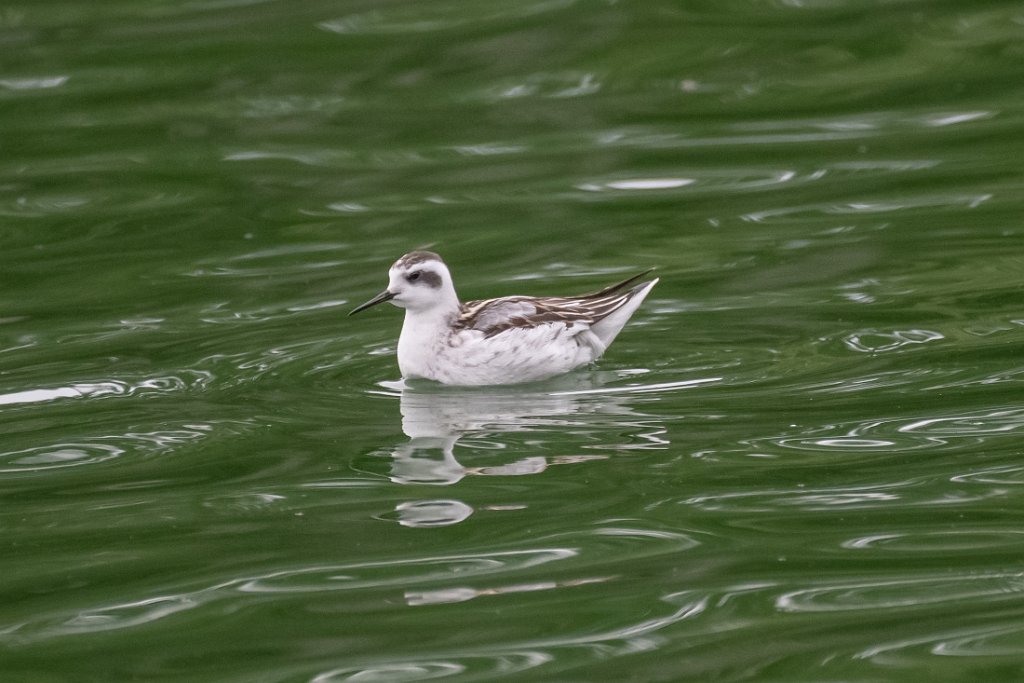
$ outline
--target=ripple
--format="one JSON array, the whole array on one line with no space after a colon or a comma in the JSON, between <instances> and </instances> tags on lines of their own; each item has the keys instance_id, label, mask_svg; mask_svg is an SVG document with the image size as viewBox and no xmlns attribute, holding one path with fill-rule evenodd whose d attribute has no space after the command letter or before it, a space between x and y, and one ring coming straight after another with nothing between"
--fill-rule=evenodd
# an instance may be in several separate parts
<instances>
[{"instance_id":1,"label":"ripple","mask_svg":"<svg viewBox=\"0 0 1024 683\"><path fill-rule=\"evenodd\" d=\"M1003 626L983 627L946 635L933 644L931 651L935 655L979 657L1015 657L1018 662L1024 655L1024 626L1017 623Z\"/></svg>"},{"instance_id":2,"label":"ripple","mask_svg":"<svg viewBox=\"0 0 1024 683\"><path fill-rule=\"evenodd\" d=\"M884 550L902 553L917 553L956 552L986 550L1004 550L1015 553L1014 547L1024 545L1024 531L1004 529L981 529L948 530L931 532L873 534L843 542L841 546L848 549L865 550Z\"/></svg>"},{"instance_id":3,"label":"ripple","mask_svg":"<svg viewBox=\"0 0 1024 683\"><path fill-rule=\"evenodd\" d=\"M992 194L974 194L970 195L930 196L913 198L909 197L896 202L876 201L862 201L843 204L820 204L780 208L746 214L740 217L746 221L756 223L769 223L778 218L789 219L795 216L806 215L833 215L850 216L892 213L915 209L949 208L958 206L973 209L992 198Z\"/></svg>"},{"instance_id":4,"label":"ripple","mask_svg":"<svg viewBox=\"0 0 1024 683\"><path fill-rule=\"evenodd\" d=\"M258 323L295 318L311 311L316 311L348 305L349 301L345 299L315 299L307 302L283 302L276 304L249 309L234 309L227 303L219 303L208 306L200 312L200 322L216 325L230 325L250 323ZM313 342L303 342L280 348L292 348Z\"/></svg>"},{"instance_id":5,"label":"ripple","mask_svg":"<svg viewBox=\"0 0 1024 683\"><path fill-rule=\"evenodd\" d=\"M839 438L827 438L810 440L794 439L796 440L782 439L775 442L779 445L789 448L805 449L809 447L814 449L823 448L837 448L862 450L867 449L882 449L889 452L897 443L886 439L869 439L845 437Z\"/></svg>"},{"instance_id":6,"label":"ripple","mask_svg":"<svg viewBox=\"0 0 1024 683\"><path fill-rule=\"evenodd\" d=\"M551 396L581 396L607 394L636 394L668 392L694 388L705 384L722 382L725 377L707 377L668 382L628 384L614 387L572 390L553 392Z\"/></svg>"},{"instance_id":7,"label":"ripple","mask_svg":"<svg viewBox=\"0 0 1024 683\"><path fill-rule=\"evenodd\" d=\"M485 143L470 145L460 145L452 148L454 151L463 156L476 157L482 157L513 154L519 154L528 151L526 146L495 142L493 143Z\"/></svg>"},{"instance_id":8,"label":"ripple","mask_svg":"<svg viewBox=\"0 0 1024 683\"><path fill-rule=\"evenodd\" d=\"M832 378L824 381L813 381L804 386L809 394L850 394L859 392L892 389L898 387L919 386L927 382L929 386L923 388L927 390L934 390L947 386L946 379L959 373L960 369L952 368L939 369L915 367L908 369L875 372L864 376ZM933 383L937 381L942 381L941 385Z\"/></svg>"},{"instance_id":9,"label":"ripple","mask_svg":"<svg viewBox=\"0 0 1024 683\"><path fill-rule=\"evenodd\" d=\"M197 364L214 368L213 373L222 378L219 383L220 387L236 386L250 383L284 367L295 364L306 363L305 374L311 374L332 369L339 363L347 360L348 356L343 357L342 361L328 361L325 357L329 350L337 343L332 339L314 339L272 347L268 349L229 354L216 354L202 358Z\"/></svg>"},{"instance_id":10,"label":"ripple","mask_svg":"<svg viewBox=\"0 0 1024 683\"><path fill-rule=\"evenodd\" d=\"M915 113L883 112L862 113L828 118L801 118L756 120L733 124L737 130L756 131L805 130L809 129L830 130L874 130L899 133L914 129L942 127L991 119L999 115L999 110L978 110L950 111L946 110L919 114Z\"/></svg>"},{"instance_id":11,"label":"ripple","mask_svg":"<svg viewBox=\"0 0 1024 683\"><path fill-rule=\"evenodd\" d=\"M317 674L311 679L311 683L383 683L433 680L463 675L482 676L507 675L522 672L553 660L551 654L539 651L518 652L508 652L492 655L460 655L444 659L416 660L359 667L343 667Z\"/></svg>"},{"instance_id":12,"label":"ripple","mask_svg":"<svg viewBox=\"0 0 1024 683\"><path fill-rule=\"evenodd\" d=\"M121 386L113 383L108 383L105 388L95 392L97 385L91 385L63 387L52 389L35 389L9 393L0 395L0 405L11 405L15 404L47 402L61 398L81 398L87 395L109 393L122 394Z\"/></svg>"},{"instance_id":13,"label":"ripple","mask_svg":"<svg viewBox=\"0 0 1024 683\"><path fill-rule=\"evenodd\" d=\"M86 609L66 615L53 617L42 617L32 621L0 627L0 642L22 644L29 642L76 635L91 634L140 626L198 606L200 603L193 594L162 596L93 609Z\"/></svg>"},{"instance_id":14,"label":"ripple","mask_svg":"<svg viewBox=\"0 0 1024 683\"><path fill-rule=\"evenodd\" d=\"M213 374L199 370L186 370L177 375L167 375L140 379L135 381L107 380L77 383L62 387L29 389L0 395L0 406L9 405L43 403L65 398L79 399L84 398L92 399L144 395L154 393L174 393L205 388L213 379Z\"/></svg>"},{"instance_id":15,"label":"ripple","mask_svg":"<svg viewBox=\"0 0 1024 683\"><path fill-rule=\"evenodd\" d=\"M951 481L962 483L979 483L1016 486L1024 486L1024 466L1012 465L1003 465L987 468L965 474L957 475L951 478Z\"/></svg>"},{"instance_id":16,"label":"ripple","mask_svg":"<svg viewBox=\"0 0 1024 683\"><path fill-rule=\"evenodd\" d=\"M556 99L588 96L598 93L604 86L597 74L568 71L561 72L534 74L524 79L504 80L484 88L470 95L468 99L492 103L523 98L549 98Z\"/></svg>"},{"instance_id":17,"label":"ripple","mask_svg":"<svg viewBox=\"0 0 1024 683\"><path fill-rule=\"evenodd\" d=\"M394 34L438 32L484 23L502 23L554 11L572 6L577 0L541 0L530 3L519 3L507 6L485 3L479 6L448 2L437 2L426 5L399 6L352 15L321 22L316 26L325 31L341 34Z\"/></svg>"},{"instance_id":18,"label":"ripple","mask_svg":"<svg viewBox=\"0 0 1024 683\"><path fill-rule=\"evenodd\" d=\"M250 426L246 421L222 421L214 423L185 423L175 428L166 428L149 431L131 431L120 434L95 437L0 453L0 473L13 475L39 473L100 464L123 456L129 453L140 455L166 454L211 437L222 427L235 425Z\"/></svg>"},{"instance_id":19,"label":"ripple","mask_svg":"<svg viewBox=\"0 0 1024 683\"><path fill-rule=\"evenodd\" d=\"M37 472L56 469L62 469L95 464L116 458L124 454L125 450L113 444L91 443L77 443L71 442L38 447L4 453L0 453L0 473L14 473Z\"/></svg>"},{"instance_id":20,"label":"ripple","mask_svg":"<svg viewBox=\"0 0 1024 683\"><path fill-rule=\"evenodd\" d=\"M880 171L885 173L926 170L934 168L940 164L939 160L929 159L910 159L908 160L878 160L843 162L839 162L827 165L824 169L829 172L837 171L851 173L873 172Z\"/></svg>"},{"instance_id":21,"label":"ripple","mask_svg":"<svg viewBox=\"0 0 1024 683\"><path fill-rule=\"evenodd\" d=\"M63 86L69 80L70 76L66 75L59 75L57 76L40 77L8 78L0 79L0 88L17 91L26 90L32 90L51 89Z\"/></svg>"},{"instance_id":22,"label":"ripple","mask_svg":"<svg viewBox=\"0 0 1024 683\"><path fill-rule=\"evenodd\" d=\"M435 680L465 673L468 668L462 663L429 661L431 662L411 662L363 668L357 667L336 670L318 675L312 679L313 683L329 683L366 681L379 682L394 681L398 683L409 681Z\"/></svg>"},{"instance_id":23,"label":"ripple","mask_svg":"<svg viewBox=\"0 0 1024 683\"><path fill-rule=\"evenodd\" d=\"M796 171L787 169L758 171L747 168L738 168L714 172L705 170L684 176L667 173L663 176L616 178L605 180L593 180L576 185L577 189L589 192L618 192L617 197L632 192L645 192L674 190L687 187L687 191L712 192L745 191L801 182L811 182L820 178L820 174L799 175Z\"/></svg>"},{"instance_id":24,"label":"ripple","mask_svg":"<svg viewBox=\"0 0 1024 683\"><path fill-rule=\"evenodd\" d=\"M944 335L936 331L917 329L885 331L871 329L848 334L842 339L847 348L855 351L874 354L900 350L909 347L921 345L945 339Z\"/></svg>"},{"instance_id":25,"label":"ripple","mask_svg":"<svg viewBox=\"0 0 1024 683\"><path fill-rule=\"evenodd\" d=\"M623 570L608 570L618 564L629 566L639 558L661 557L675 564L680 553L700 545L693 536L666 529L653 529L619 523L577 533L552 535L541 540L554 542L539 548L431 556L310 566L274 570L246 578L232 578L190 591L163 594L93 607L68 608L18 624L0 624L0 641L25 642L63 636L135 627L226 599L237 607L240 600L282 599L349 591L363 599L389 599L400 588L406 604L412 607L445 604L531 592L568 589L579 590L616 580ZM629 652L653 648L650 633L702 612L707 600L687 593L658 600L659 604L671 606L658 616L645 607L640 621L545 643L553 647L593 647L606 651ZM537 569L546 573L586 571L585 575L562 577L536 576ZM499 649L503 657L515 652L524 645L513 643ZM372 598L374 591L382 591L385 597ZM605 567L598 575L592 571L595 567ZM392 665L396 658L391 656L385 664Z\"/></svg>"},{"instance_id":26,"label":"ripple","mask_svg":"<svg viewBox=\"0 0 1024 683\"><path fill-rule=\"evenodd\" d=\"M291 161L304 166L331 168L343 167L351 163L354 158L352 153L343 151L318 149L314 150L241 150L228 153L222 157L222 161L237 162L264 161L268 160L275 161Z\"/></svg>"},{"instance_id":27,"label":"ripple","mask_svg":"<svg viewBox=\"0 0 1024 683\"><path fill-rule=\"evenodd\" d=\"M782 145L862 139L879 135L879 131L862 127L831 130L825 129L794 131L771 130L767 131L743 130L737 126L736 134L709 135L701 137L678 133L653 130L618 129L603 131L596 136L596 143L608 146L642 149L677 149L736 146L782 144ZM816 179L821 176L815 173L805 177L808 179Z\"/></svg>"},{"instance_id":28,"label":"ripple","mask_svg":"<svg viewBox=\"0 0 1024 683\"><path fill-rule=\"evenodd\" d=\"M797 435L788 435L750 439L740 442L749 448L739 452L747 453L751 450L761 453L775 449L818 452L823 455L834 454L883 453L888 454L928 448L933 449L955 447L963 442L982 443L989 437L1005 435L1024 429L1024 408L1008 407L971 413L933 417L912 417L888 418L814 428Z\"/></svg>"},{"instance_id":29,"label":"ripple","mask_svg":"<svg viewBox=\"0 0 1024 683\"><path fill-rule=\"evenodd\" d=\"M873 611L957 602L974 603L983 600L1005 600L1008 594L1024 595L1024 574L1017 572L1005 573L962 573L920 578L899 578L802 589L782 594L776 601L776 606L780 611L811 613L818 612Z\"/></svg>"},{"instance_id":30,"label":"ripple","mask_svg":"<svg viewBox=\"0 0 1024 683\"><path fill-rule=\"evenodd\" d=\"M798 485L791 487L695 496L682 500L681 504L693 506L703 510L721 512L778 512L782 510L797 510L818 512L833 511L909 508L922 508L934 510L947 506L963 505L988 499L1006 497L1006 491L1000 488L987 488L983 490L942 489L937 491L924 486L931 478L923 477L899 481L875 483L865 485L815 488Z\"/></svg>"},{"instance_id":31,"label":"ripple","mask_svg":"<svg viewBox=\"0 0 1024 683\"><path fill-rule=\"evenodd\" d=\"M993 118L996 116L998 112L981 110L982 111L949 112L945 112L930 114L918 118L921 125L928 127L943 127Z\"/></svg>"},{"instance_id":32,"label":"ripple","mask_svg":"<svg viewBox=\"0 0 1024 683\"><path fill-rule=\"evenodd\" d=\"M346 260L337 257L329 259L321 258L328 254L334 255L349 250L350 245L343 243L311 243L313 244L285 245L277 248L243 253L224 259L201 262L200 266L185 274L192 277L214 277L263 278L271 276L306 275L310 272L338 267L347 264Z\"/></svg>"},{"instance_id":33,"label":"ripple","mask_svg":"<svg viewBox=\"0 0 1024 683\"><path fill-rule=\"evenodd\" d=\"M983 657L988 658L999 657L1010 658L1016 672L1020 658L1024 656L1024 647L1021 643L1024 632L1024 626L1009 619L1010 623L978 625L877 644L853 654L853 659L867 659L883 665L912 665L920 660L921 656ZM924 649L924 653L913 652ZM969 674L964 680L970 679Z\"/></svg>"},{"instance_id":34,"label":"ripple","mask_svg":"<svg viewBox=\"0 0 1024 683\"><path fill-rule=\"evenodd\" d=\"M199 603L188 594L178 596L164 596L93 610L84 611L65 621L55 628L53 635L66 635L78 633L92 633L132 627L148 623L185 610L195 608Z\"/></svg>"},{"instance_id":35,"label":"ripple","mask_svg":"<svg viewBox=\"0 0 1024 683\"><path fill-rule=\"evenodd\" d=\"M469 518L475 512L472 507L458 500L428 500L402 503L396 506L397 520L403 526L417 528L429 528L457 524Z\"/></svg>"},{"instance_id":36,"label":"ripple","mask_svg":"<svg viewBox=\"0 0 1024 683\"><path fill-rule=\"evenodd\" d=\"M65 214L72 211L81 216L95 217L87 232L68 233L68 239L78 239L101 236L107 239L111 233L128 231L136 226L125 215L154 211L165 211L195 204L203 199L201 188L183 188L179 191L168 191L164 188L119 187L93 191L86 195L36 193L28 195L10 195L0 202L0 215L27 217L41 217ZM140 167L151 162L143 157L111 153L69 158L61 157L51 162L39 161L26 170L26 175L43 178L61 174L100 174L114 167L134 166Z\"/></svg>"},{"instance_id":37,"label":"ripple","mask_svg":"<svg viewBox=\"0 0 1024 683\"><path fill-rule=\"evenodd\" d=\"M565 581L535 581L504 586L479 589L464 587L448 588L423 591L405 591L406 602L411 606L415 606L458 603L482 597L549 590L574 587L609 581L605 576L600 578L577 579Z\"/></svg>"},{"instance_id":38,"label":"ripple","mask_svg":"<svg viewBox=\"0 0 1024 683\"><path fill-rule=\"evenodd\" d=\"M588 183L578 186L579 189L590 191L600 191L605 189L620 190L656 190L675 189L693 184L698 181L692 178L672 178L664 177L662 178L635 178L609 181L600 184Z\"/></svg>"},{"instance_id":39,"label":"ripple","mask_svg":"<svg viewBox=\"0 0 1024 683\"><path fill-rule=\"evenodd\" d=\"M23 623L0 625L0 642L22 642L135 627L221 600L250 594L283 596L340 591L382 589L456 580L461 582L476 577L516 574L524 570L576 557L577 551L561 548L547 548L454 555L308 567L276 571L250 578L232 579L193 591L163 595L92 608L74 610L64 614L46 615Z\"/></svg>"},{"instance_id":40,"label":"ripple","mask_svg":"<svg viewBox=\"0 0 1024 683\"><path fill-rule=\"evenodd\" d=\"M914 419L899 427L898 431L902 433L941 435L952 438L999 434L1014 432L1024 427L1024 408L1011 407L995 410L940 417Z\"/></svg>"},{"instance_id":41,"label":"ripple","mask_svg":"<svg viewBox=\"0 0 1024 683\"><path fill-rule=\"evenodd\" d=\"M312 113L319 113L332 115L337 113L350 104L349 99L335 94L312 95L290 94L291 95L250 97L241 100L242 109L241 116L249 118L284 117Z\"/></svg>"},{"instance_id":42,"label":"ripple","mask_svg":"<svg viewBox=\"0 0 1024 683\"><path fill-rule=\"evenodd\" d=\"M591 530L582 534L575 532L571 535L579 536L583 535L603 540L607 552L618 546L628 546L632 548L630 555L638 552L636 547L637 543L657 543L657 552L669 552L673 553L693 549L701 544L691 535L669 530L631 527L606 526ZM644 554L643 550L639 552L640 556ZM588 546L592 545L588 540Z\"/></svg>"},{"instance_id":43,"label":"ripple","mask_svg":"<svg viewBox=\"0 0 1024 683\"><path fill-rule=\"evenodd\" d=\"M210 497L204 500L203 506L222 512L233 514L237 512L254 512L263 511L277 506L281 501L287 499L284 495L269 493L260 493L252 492Z\"/></svg>"},{"instance_id":44,"label":"ripple","mask_svg":"<svg viewBox=\"0 0 1024 683\"><path fill-rule=\"evenodd\" d=\"M244 581L236 589L242 592L263 593L302 593L373 588L429 582L457 578L461 580L476 576L512 572L574 557L578 552L565 548L495 552L466 555L444 556L314 567L283 571Z\"/></svg>"},{"instance_id":45,"label":"ripple","mask_svg":"<svg viewBox=\"0 0 1024 683\"><path fill-rule=\"evenodd\" d=\"M41 217L77 211L93 202L91 197L68 195L38 195L36 196L20 196L11 201L0 204L0 216L23 217Z\"/></svg>"},{"instance_id":46,"label":"ripple","mask_svg":"<svg viewBox=\"0 0 1024 683\"><path fill-rule=\"evenodd\" d=\"M628 557L631 563L640 558L670 557L675 558L702 545L702 541L694 534L668 529L626 525L632 520L618 520L618 524L608 524L591 529L546 535L537 540L572 548L580 555L583 565L589 569L602 568L601 571L610 572L609 566L622 562Z\"/></svg>"}]
</instances>

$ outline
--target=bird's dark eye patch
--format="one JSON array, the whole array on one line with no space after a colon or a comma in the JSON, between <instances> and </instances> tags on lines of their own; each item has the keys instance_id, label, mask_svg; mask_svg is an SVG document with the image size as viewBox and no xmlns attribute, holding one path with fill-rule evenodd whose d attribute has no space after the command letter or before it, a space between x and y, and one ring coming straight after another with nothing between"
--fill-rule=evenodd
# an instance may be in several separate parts
<instances>
[{"instance_id":1,"label":"bird's dark eye patch","mask_svg":"<svg viewBox=\"0 0 1024 683\"><path fill-rule=\"evenodd\" d=\"M408 282L420 286L424 286L436 289L440 288L442 284L442 276L430 269L420 269L407 274L405 278Z\"/></svg>"},{"instance_id":2,"label":"bird's dark eye patch","mask_svg":"<svg viewBox=\"0 0 1024 683\"><path fill-rule=\"evenodd\" d=\"M440 274L427 269L425 270L417 270L410 273L405 276L407 281L411 283L418 283L422 286L424 285L435 289L441 287L442 281Z\"/></svg>"}]
</instances>

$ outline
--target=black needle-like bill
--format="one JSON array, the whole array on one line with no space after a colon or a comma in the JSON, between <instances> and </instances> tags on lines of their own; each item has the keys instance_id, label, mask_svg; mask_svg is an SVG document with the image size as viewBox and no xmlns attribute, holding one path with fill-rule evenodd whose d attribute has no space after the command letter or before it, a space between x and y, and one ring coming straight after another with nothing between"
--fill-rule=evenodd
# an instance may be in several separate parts
<instances>
[{"instance_id":1,"label":"black needle-like bill","mask_svg":"<svg viewBox=\"0 0 1024 683\"><path fill-rule=\"evenodd\" d=\"M368 301L351 310L348 315L352 315L375 305L388 301L394 298L395 294L386 290L385 290Z\"/></svg>"}]
</instances>

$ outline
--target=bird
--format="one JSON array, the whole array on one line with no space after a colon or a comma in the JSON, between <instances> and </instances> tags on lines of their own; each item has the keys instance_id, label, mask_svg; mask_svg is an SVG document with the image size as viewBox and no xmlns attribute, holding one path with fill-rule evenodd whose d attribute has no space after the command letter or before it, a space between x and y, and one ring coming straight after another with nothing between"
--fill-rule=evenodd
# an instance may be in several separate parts
<instances>
[{"instance_id":1,"label":"bird","mask_svg":"<svg viewBox=\"0 0 1024 683\"><path fill-rule=\"evenodd\" d=\"M349 312L350 316L386 301L406 310L397 348L397 361L404 380L424 379L455 386L486 386L518 384L545 380L598 360L660 279L638 282L652 271L648 270L589 294L560 297L507 296L491 299L460 302L448 267L439 255L431 251L410 251L390 266L388 288Z\"/></svg>"}]
</instances>

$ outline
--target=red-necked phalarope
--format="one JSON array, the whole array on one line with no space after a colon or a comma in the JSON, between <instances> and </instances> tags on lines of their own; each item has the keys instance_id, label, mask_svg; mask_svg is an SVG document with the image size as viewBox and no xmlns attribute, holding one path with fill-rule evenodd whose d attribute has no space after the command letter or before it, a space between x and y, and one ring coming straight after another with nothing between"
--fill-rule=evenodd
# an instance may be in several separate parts
<instances>
[{"instance_id":1,"label":"red-necked phalarope","mask_svg":"<svg viewBox=\"0 0 1024 683\"><path fill-rule=\"evenodd\" d=\"M402 257L390 268L388 289L349 312L349 316L386 300L407 310L397 349L399 367L404 379L423 378L453 385L497 385L537 381L564 373L600 358L659 279L636 284L650 270L592 293L566 297L511 296L459 303L448 268L436 253L416 250Z\"/></svg>"}]
</instances>

